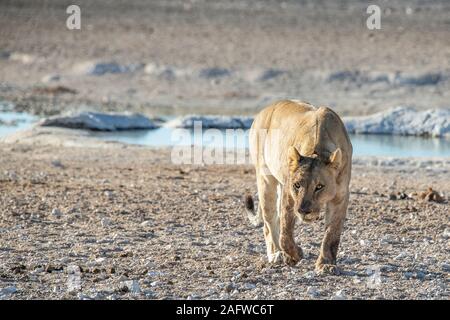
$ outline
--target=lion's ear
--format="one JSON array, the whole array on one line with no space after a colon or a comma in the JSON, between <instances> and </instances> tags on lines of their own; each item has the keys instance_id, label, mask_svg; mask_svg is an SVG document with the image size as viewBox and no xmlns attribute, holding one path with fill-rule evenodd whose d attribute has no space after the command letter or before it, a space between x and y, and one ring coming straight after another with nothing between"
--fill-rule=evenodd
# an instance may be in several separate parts
<instances>
[{"instance_id":1,"label":"lion's ear","mask_svg":"<svg viewBox=\"0 0 450 320\"><path fill-rule=\"evenodd\" d=\"M293 172L298 168L301 159L301 155L300 154L295 147L291 146L290 146L288 150L288 163L290 171Z\"/></svg>"},{"instance_id":2,"label":"lion's ear","mask_svg":"<svg viewBox=\"0 0 450 320\"><path fill-rule=\"evenodd\" d=\"M331 166L335 168L339 168L341 166L342 158L342 152L340 148L337 148L331 155L329 159L329 162Z\"/></svg>"}]
</instances>

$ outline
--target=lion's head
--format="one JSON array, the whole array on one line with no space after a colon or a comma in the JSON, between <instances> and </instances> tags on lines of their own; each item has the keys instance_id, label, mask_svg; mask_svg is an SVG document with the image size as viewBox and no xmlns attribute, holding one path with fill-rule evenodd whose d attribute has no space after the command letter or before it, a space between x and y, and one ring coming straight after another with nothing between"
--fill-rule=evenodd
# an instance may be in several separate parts
<instances>
[{"instance_id":1,"label":"lion's head","mask_svg":"<svg viewBox=\"0 0 450 320\"><path fill-rule=\"evenodd\" d=\"M326 203L334 198L336 194L336 181L338 173L338 168L340 167L342 159L342 151L338 148L328 157L323 157L317 155L307 156L300 155L296 148L291 146L288 151L289 178L287 186L294 202L293 212L303 221L311 222L319 219L319 215L321 210Z\"/></svg>"}]
</instances>

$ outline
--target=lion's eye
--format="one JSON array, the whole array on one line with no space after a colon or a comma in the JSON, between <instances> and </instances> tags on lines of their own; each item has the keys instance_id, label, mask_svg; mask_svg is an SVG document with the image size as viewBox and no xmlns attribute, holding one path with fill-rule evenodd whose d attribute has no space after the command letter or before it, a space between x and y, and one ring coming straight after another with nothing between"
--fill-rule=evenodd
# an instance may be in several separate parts
<instances>
[{"instance_id":1,"label":"lion's eye","mask_svg":"<svg viewBox=\"0 0 450 320\"><path fill-rule=\"evenodd\" d=\"M323 189L324 186L322 184L318 184L315 189L315 191L319 191L319 190Z\"/></svg>"},{"instance_id":2,"label":"lion's eye","mask_svg":"<svg viewBox=\"0 0 450 320\"><path fill-rule=\"evenodd\" d=\"M294 188L296 189L300 189L301 186L299 182L298 182L294 184Z\"/></svg>"}]
</instances>

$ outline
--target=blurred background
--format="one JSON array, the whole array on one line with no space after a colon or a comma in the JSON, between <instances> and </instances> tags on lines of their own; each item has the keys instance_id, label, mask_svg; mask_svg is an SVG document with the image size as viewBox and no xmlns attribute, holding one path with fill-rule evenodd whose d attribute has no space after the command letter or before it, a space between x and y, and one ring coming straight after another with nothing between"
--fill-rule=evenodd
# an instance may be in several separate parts
<instances>
[{"instance_id":1,"label":"blurred background","mask_svg":"<svg viewBox=\"0 0 450 320\"><path fill-rule=\"evenodd\" d=\"M0 99L14 102L16 110L41 115L50 115L87 106L92 109L115 111L138 111L148 115L201 114L251 114L278 98L296 98L318 105L329 105L343 115L362 115L402 105L423 109L449 107L450 92L450 2L442 0L339 1L295 0L280 1L260 0L253 1L159 0L146 1L104 0L0 0ZM367 7L373 3L381 8L381 30L369 30L366 25ZM81 10L81 30L69 30L66 26L67 6L77 4Z\"/></svg>"}]
</instances>

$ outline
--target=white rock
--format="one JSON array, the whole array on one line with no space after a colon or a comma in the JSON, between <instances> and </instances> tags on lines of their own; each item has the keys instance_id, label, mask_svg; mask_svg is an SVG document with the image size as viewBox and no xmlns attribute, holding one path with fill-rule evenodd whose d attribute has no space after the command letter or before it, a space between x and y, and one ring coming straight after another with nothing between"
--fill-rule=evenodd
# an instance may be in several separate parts
<instances>
[{"instance_id":1,"label":"white rock","mask_svg":"<svg viewBox=\"0 0 450 320\"><path fill-rule=\"evenodd\" d=\"M106 258L104 257L99 257L101 258L97 258L94 262L97 264L101 264L105 262L106 260Z\"/></svg>"},{"instance_id":2,"label":"white rock","mask_svg":"<svg viewBox=\"0 0 450 320\"><path fill-rule=\"evenodd\" d=\"M47 83L59 81L61 78L61 76L57 74L51 74L44 76L41 80L42 82Z\"/></svg>"},{"instance_id":3,"label":"white rock","mask_svg":"<svg viewBox=\"0 0 450 320\"><path fill-rule=\"evenodd\" d=\"M195 128L195 126L201 124L203 129L209 128L226 129L249 129L254 119L250 117L236 116L225 116L207 115L203 116L197 115L189 115L187 116L180 117L171 121L167 122L165 126L169 127L184 128Z\"/></svg>"},{"instance_id":4,"label":"white rock","mask_svg":"<svg viewBox=\"0 0 450 320\"><path fill-rule=\"evenodd\" d=\"M447 239L450 238L450 228L446 228L443 233L443 237Z\"/></svg>"},{"instance_id":5,"label":"white rock","mask_svg":"<svg viewBox=\"0 0 450 320\"><path fill-rule=\"evenodd\" d=\"M347 117L342 118L349 133L391 134L402 135L429 135L439 137L446 137L450 136L450 109L433 109L422 111L417 111L409 107L399 107L380 112L369 116Z\"/></svg>"},{"instance_id":6,"label":"white rock","mask_svg":"<svg viewBox=\"0 0 450 320\"><path fill-rule=\"evenodd\" d=\"M57 218L61 217L62 214L60 210L56 208L54 208L51 213L52 215L53 216Z\"/></svg>"},{"instance_id":7,"label":"white rock","mask_svg":"<svg viewBox=\"0 0 450 320\"><path fill-rule=\"evenodd\" d=\"M155 287L157 287L161 285L161 281L157 280L152 282L151 281L150 286Z\"/></svg>"},{"instance_id":8,"label":"white rock","mask_svg":"<svg viewBox=\"0 0 450 320\"><path fill-rule=\"evenodd\" d=\"M149 220L145 221L140 224L142 227L147 227L152 225L152 222Z\"/></svg>"},{"instance_id":9,"label":"white rock","mask_svg":"<svg viewBox=\"0 0 450 320\"><path fill-rule=\"evenodd\" d=\"M406 258L407 256L406 252L402 252L399 254L395 257L394 256L394 260L402 260Z\"/></svg>"},{"instance_id":10,"label":"white rock","mask_svg":"<svg viewBox=\"0 0 450 320\"><path fill-rule=\"evenodd\" d=\"M133 294L139 294L141 291L141 289L138 281L136 280L127 280L129 281L124 281L123 284L124 287L128 288L129 292Z\"/></svg>"},{"instance_id":11,"label":"white rock","mask_svg":"<svg viewBox=\"0 0 450 320\"><path fill-rule=\"evenodd\" d=\"M383 280L381 274L380 268L379 266L375 266L370 270L368 280L367 278L366 284L368 288L373 289L377 288L382 284ZM366 274L368 271L369 270L366 270Z\"/></svg>"},{"instance_id":12,"label":"white rock","mask_svg":"<svg viewBox=\"0 0 450 320\"><path fill-rule=\"evenodd\" d=\"M108 190L104 192L104 195L110 200L114 198L114 193Z\"/></svg>"},{"instance_id":13,"label":"white rock","mask_svg":"<svg viewBox=\"0 0 450 320\"><path fill-rule=\"evenodd\" d=\"M333 297L331 298L334 300L345 300L347 299L343 289L341 289L334 293Z\"/></svg>"},{"instance_id":14,"label":"white rock","mask_svg":"<svg viewBox=\"0 0 450 320\"><path fill-rule=\"evenodd\" d=\"M69 265L66 270L67 275L68 273L67 284L67 291L70 292L76 292L81 290L81 270L79 266L77 265Z\"/></svg>"},{"instance_id":15,"label":"white rock","mask_svg":"<svg viewBox=\"0 0 450 320\"><path fill-rule=\"evenodd\" d=\"M58 116L47 118L38 123L40 126L61 127L75 129L86 129L100 131L134 130L139 129L156 129L157 125L150 119L140 114L130 114L126 113L122 114L114 113L84 112L71 114L65 116Z\"/></svg>"}]
</instances>

